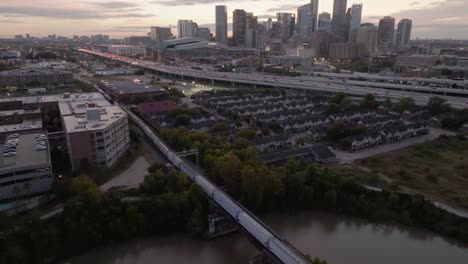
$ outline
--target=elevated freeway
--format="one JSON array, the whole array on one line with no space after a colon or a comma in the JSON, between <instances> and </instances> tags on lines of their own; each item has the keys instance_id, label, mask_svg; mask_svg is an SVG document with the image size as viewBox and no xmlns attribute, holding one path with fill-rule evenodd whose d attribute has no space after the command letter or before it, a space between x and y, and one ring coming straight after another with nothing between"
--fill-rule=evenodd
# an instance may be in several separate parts
<instances>
[{"instance_id":1,"label":"elevated freeway","mask_svg":"<svg viewBox=\"0 0 468 264\"><path fill-rule=\"evenodd\" d=\"M80 51L111 60L115 60L142 68L165 76L189 80L205 81L213 84L218 83L225 85L259 87L272 87L288 89L298 89L322 92L330 92L334 93L341 92L351 95L362 96L370 93L379 98L388 98L396 100L407 97L413 98L417 104L421 105L427 103L431 97L436 95L445 98L452 107L461 109L468 107L468 81L463 81L428 79L415 79L413 78L373 76L364 74L359 75L324 73L311 73L311 75L296 77L291 77L257 73L246 73L222 72L207 70L195 70L188 66L181 66L167 65L149 61L141 60L85 49L79 49Z\"/></svg>"}]
</instances>

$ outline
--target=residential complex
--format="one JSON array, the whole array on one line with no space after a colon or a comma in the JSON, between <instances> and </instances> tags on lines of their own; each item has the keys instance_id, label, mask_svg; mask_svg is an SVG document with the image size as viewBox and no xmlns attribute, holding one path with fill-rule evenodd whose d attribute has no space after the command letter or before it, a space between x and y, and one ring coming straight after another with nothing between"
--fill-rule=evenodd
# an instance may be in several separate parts
<instances>
[{"instance_id":1,"label":"residential complex","mask_svg":"<svg viewBox=\"0 0 468 264\"><path fill-rule=\"evenodd\" d=\"M34 69L31 68L27 69L22 69L7 71L0 72L0 87L12 86L19 87L31 85L52 85L72 83L73 81L73 76L71 72L57 70L41 69Z\"/></svg>"}]
</instances>

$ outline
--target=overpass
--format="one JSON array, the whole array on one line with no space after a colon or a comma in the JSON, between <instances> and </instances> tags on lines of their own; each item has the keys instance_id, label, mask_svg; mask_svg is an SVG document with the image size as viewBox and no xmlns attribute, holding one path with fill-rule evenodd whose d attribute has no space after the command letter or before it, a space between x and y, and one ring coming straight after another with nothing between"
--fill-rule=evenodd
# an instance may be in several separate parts
<instances>
[{"instance_id":1,"label":"overpass","mask_svg":"<svg viewBox=\"0 0 468 264\"><path fill-rule=\"evenodd\" d=\"M326 92L342 92L350 95L363 96L370 93L377 97L384 98L388 98L396 100L407 97L413 98L417 104L422 105L427 103L431 97L436 95L445 98L452 107L461 109L468 107L468 82L464 81L420 79L397 77L385 77L365 74L359 75L324 73L315 73L311 76L290 77L271 75L259 73L247 73L222 72L207 70L196 70L186 66L180 66L166 65L150 61L140 60L130 58L87 49L78 49L83 52L104 58L118 61L136 66L168 77L210 82L213 84L218 83L235 86L235 85L254 87L272 87L288 89L299 89L311 91ZM437 84L443 87L436 87L428 85L423 85L424 82ZM353 80L356 78L363 78L367 81L357 80ZM452 88L453 84L457 84L457 88Z\"/></svg>"}]
</instances>

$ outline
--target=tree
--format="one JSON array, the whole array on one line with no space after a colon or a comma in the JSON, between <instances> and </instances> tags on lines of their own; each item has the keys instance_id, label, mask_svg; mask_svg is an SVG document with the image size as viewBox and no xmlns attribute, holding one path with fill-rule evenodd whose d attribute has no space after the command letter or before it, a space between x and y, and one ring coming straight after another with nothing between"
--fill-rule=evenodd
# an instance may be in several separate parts
<instances>
[{"instance_id":1,"label":"tree","mask_svg":"<svg viewBox=\"0 0 468 264\"><path fill-rule=\"evenodd\" d=\"M81 176L75 177L72 181L70 186L70 190L72 194L78 195L93 201L99 200L101 198L101 194L100 191L95 183L88 176L82 175Z\"/></svg>"},{"instance_id":2,"label":"tree","mask_svg":"<svg viewBox=\"0 0 468 264\"><path fill-rule=\"evenodd\" d=\"M402 98L395 106L396 109L400 111L404 111L409 110L415 106L415 102L414 99L410 98Z\"/></svg>"},{"instance_id":3,"label":"tree","mask_svg":"<svg viewBox=\"0 0 468 264\"><path fill-rule=\"evenodd\" d=\"M248 140L252 140L254 139L256 135L255 131L247 129L245 129L237 132L235 136L237 138L244 138Z\"/></svg>"},{"instance_id":4,"label":"tree","mask_svg":"<svg viewBox=\"0 0 468 264\"><path fill-rule=\"evenodd\" d=\"M435 115L443 113L448 111L449 109L450 111L450 105L448 104L446 99L439 97L435 96L430 98L428 103L427 106L431 114Z\"/></svg>"},{"instance_id":5,"label":"tree","mask_svg":"<svg viewBox=\"0 0 468 264\"><path fill-rule=\"evenodd\" d=\"M388 97L384 102L384 106L387 107L391 107L392 105L392 103L390 99Z\"/></svg>"},{"instance_id":6,"label":"tree","mask_svg":"<svg viewBox=\"0 0 468 264\"><path fill-rule=\"evenodd\" d=\"M227 123L223 122L218 122L220 123L215 124L211 130L211 131L215 133L224 132L228 130L229 129L229 125Z\"/></svg>"},{"instance_id":7,"label":"tree","mask_svg":"<svg viewBox=\"0 0 468 264\"><path fill-rule=\"evenodd\" d=\"M167 190L168 180L167 176L163 173L162 169L160 169L150 174L145 176L143 183L141 184L141 188L143 192L151 194L155 194L155 195L164 193Z\"/></svg>"},{"instance_id":8,"label":"tree","mask_svg":"<svg viewBox=\"0 0 468 264\"><path fill-rule=\"evenodd\" d=\"M186 126L190 124L190 120L191 120L190 116L186 114L180 114L174 119L173 124L174 127Z\"/></svg>"},{"instance_id":9,"label":"tree","mask_svg":"<svg viewBox=\"0 0 468 264\"><path fill-rule=\"evenodd\" d=\"M330 101L333 103L338 104L340 104L346 96L344 93L340 92L338 93L332 98L331 99Z\"/></svg>"},{"instance_id":10,"label":"tree","mask_svg":"<svg viewBox=\"0 0 468 264\"><path fill-rule=\"evenodd\" d=\"M375 97L374 95L369 93L370 94L365 95L365 96L361 104L362 107L369 108L376 108L377 106L377 102L375 101Z\"/></svg>"}]
</instances>

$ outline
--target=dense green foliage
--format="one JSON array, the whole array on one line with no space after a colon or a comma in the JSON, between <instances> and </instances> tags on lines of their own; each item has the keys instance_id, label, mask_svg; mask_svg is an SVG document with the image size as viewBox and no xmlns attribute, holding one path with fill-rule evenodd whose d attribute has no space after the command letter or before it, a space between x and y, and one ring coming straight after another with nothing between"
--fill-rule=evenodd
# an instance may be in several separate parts
<instances>
[{"instance_id":1,"label":"dense green foliage","mask_svg":"<svg viewBox=\"0 0 468 264\"><path fill-rule=\"evenodd\" d=\"M172 145L178 149L198 149L202 158L202 163L210 179L217 184L224 187L229 193L247 207L255 211L316 209L342 213L380 222L396 222L407 225L422 227L463 241L468 242L468 221L448 213L436 207L421 195L411 196L394 192L377 192L368 190L362 185L363 181L358 176L357 171L308 166L301 160L290 159L283 167L269 168L257 160L255 148L247 144L238 149L236 143L231 143L205 133L190 133L183 129L175 129L168 133L164 133L164 138ZM249 133L241 132L242 136L249 137ZM237 135L236 141L240 138L247 140Z\"/></svg>"},{"instance_id":2,"label":"dense green foliage","mask_svg":"<svg viewBox=\"0 0 468 264\"><path fill-rule=\"evenodd\" d=\"M201 190L198 186L190 184L186 176L177 172L171 172L166 174L160 169L148 175L142 188L144 194L139 200L125 201L123 193L101 193L93 182L88 177L82 176L74 178L69 185L69 191L75 197L67 202L62 215L43 221L36 219L10 230L4 230L0 238L0 263L50 263L111 242L124 240L140 235L159 235L179 231L184 228L194 234L199 234L205 229L207 206ZM165 184L153 184L156 182Z\"/></svg>"}]
</instances>

